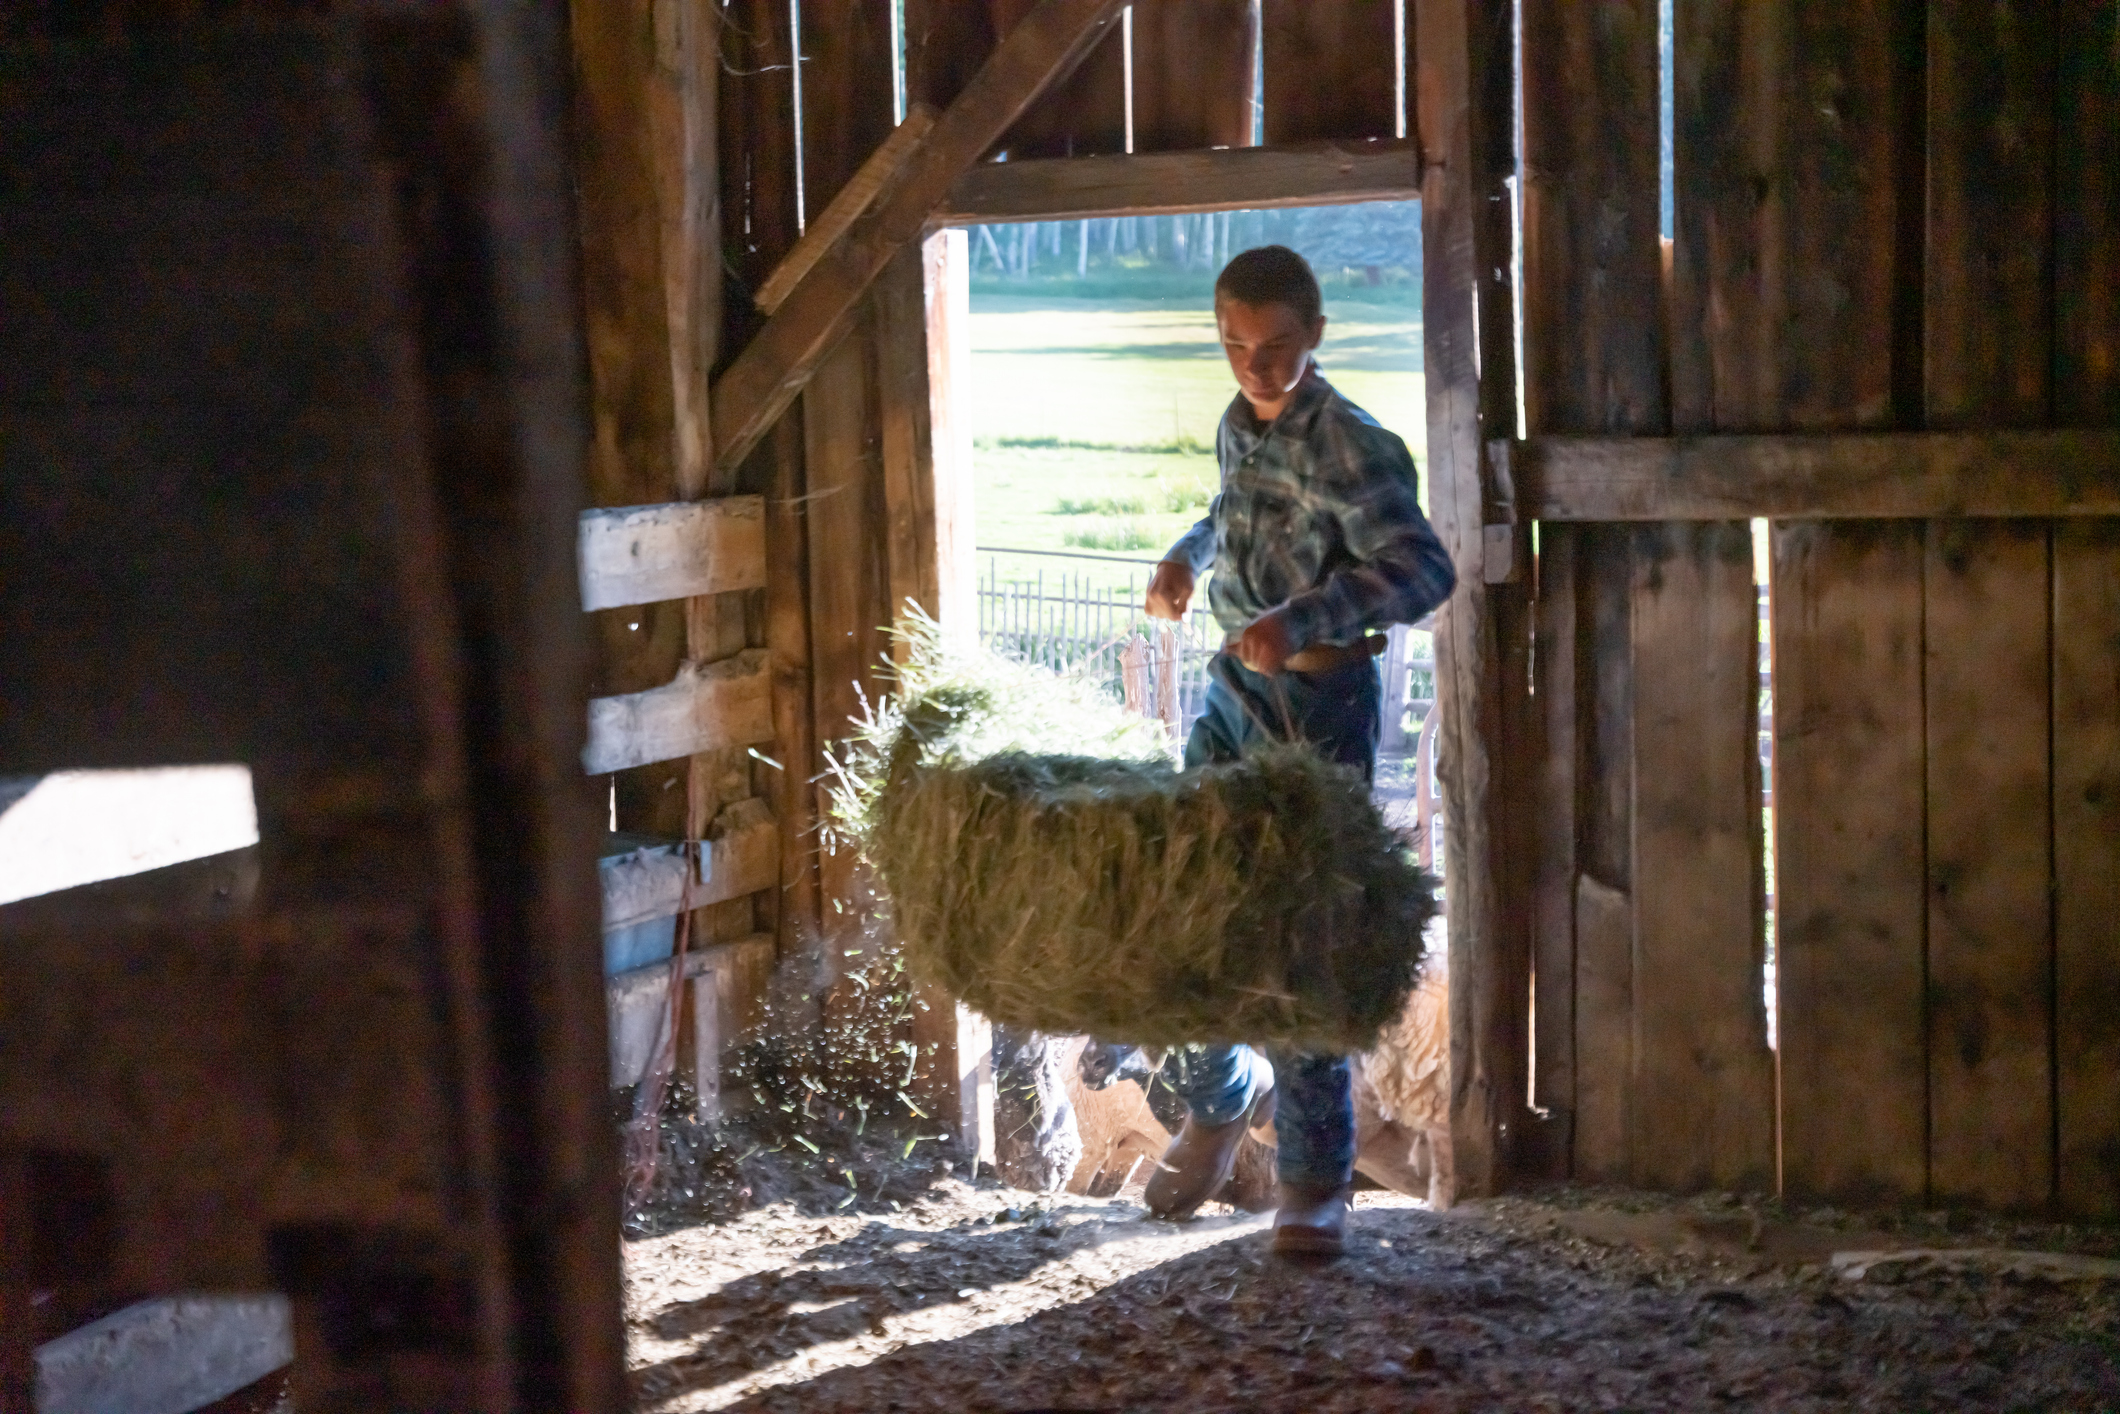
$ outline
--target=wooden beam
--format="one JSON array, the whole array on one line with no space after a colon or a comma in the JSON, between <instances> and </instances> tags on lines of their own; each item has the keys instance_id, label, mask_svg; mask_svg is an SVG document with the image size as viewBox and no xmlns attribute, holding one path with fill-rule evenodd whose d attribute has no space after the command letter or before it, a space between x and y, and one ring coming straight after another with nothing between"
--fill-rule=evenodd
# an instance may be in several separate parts
<instances>
[{"instance_id":1,"label":"wooden beam","mask_svg":"<svg viewBox=\"0 0 2120 1414\"><path fill-rule=\"evenodd\" d=\"M1535 437L1525 442L1491 443L1491 454L1507 458L1523 518L1554 521L2087 516L2120 514L2120 432L2088 429L1986 432L1657 437Z\"/></svg>"},{"instance_id":2,"label":"wooden beam","mask_svg":"<svg viewBox=\"0 0 2120 1414\"><path fill-rule=\"evenodd\" d=\"M855 221L886 199L902 178L938 116L930 106L915 103L908 114L815 219L810 222L800 239L754 296L759 309L771 315L827 250L851 228Z\"/></svg>"},{"instance_id":3,"label":"wooden beam","mask_svg":"<svg viewBox=\"0 0 2120 1414\"><path fill-rule=\"evenodd\" d=\"M771 682L765 650L749 650L724 661L706 665L685 664L671 682L646 691L590 700L588 742L582 753L584 769L593 775L686 756L720 747L748 745L772 741Z\"/></svg>"},{"instance_id":4,"label":"wooden beam","mask_svg":"<svg viewBox=\"0 0 2120 1414\"><path fill-rule=\"evenodd\" d=\"M1275 147L1229 148L979 164L959 177L931 224L941 226L1016 220L1075 219L1224 209L1233 206L1255 209L1417 199L1420 193L1421 157L1415 142L1345 140Z\"/></svg>"},{"instance_id":5,"label":"wooden beam","mask_svg":"<svg viewBox=\"0 0 2120 1414\"><path fill-rule=\"evenodd\" d=\"M825 354L844 336L863 294L899 248L918 237L958 176L996 142L1039 94L1073 68L1117 17L1121 0L1044 0L1014 28L932 130L903 181L880 208L858 221L810 270L714 387L712 417L719 460L732 464L741 460L793 401Z\"/></svg>"},{"instance_id":6,"label":"wooden beam","mask_svg":"<svg viewBox=\"0 0 2120 1414\"><path fill-rule=\"evenodd\" d=\"M706 501L584 511L579 519L578 560L583 609L589 611L763 587L765 580L764 511L762 496L739 496Z\"/></svg>"}]
</instances>

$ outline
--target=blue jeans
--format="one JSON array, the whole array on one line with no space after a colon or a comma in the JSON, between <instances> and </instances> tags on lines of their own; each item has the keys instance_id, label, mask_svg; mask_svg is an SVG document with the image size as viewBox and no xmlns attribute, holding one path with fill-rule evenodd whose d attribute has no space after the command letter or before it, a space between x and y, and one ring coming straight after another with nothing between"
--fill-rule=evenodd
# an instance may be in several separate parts
<instances>
[{"instance_id":1,"label":"blue jeans","mask_svg":"<svg viewBox=\"0 0 2120 1414\"><path fill-rule=\"evenodd\" d=\"M1165 1077L1199 1123L1215 1126L1241 1117L1263 1089L1277 1086L1278 1171L1282 1182L1311 1187L1334 1187L1352 1180L1355 1147L1349 1058L1274 1050L1268 1055L1246 1045L1190 1046L1174 1052ZM1268 736L1255 717L1263 718L1276 738L1292 728L1329 759L1357 767L1366 779L1373 779L1380 730L1381 678L1375 660L1352 663L1325 673L1260 676L1224 653L1218 660L1243 690L1250 707L1218 677L1211 678L1204 711L1192 729L1184 755L1187 767L1235 759Z\"/></svg>"}]
</instances>

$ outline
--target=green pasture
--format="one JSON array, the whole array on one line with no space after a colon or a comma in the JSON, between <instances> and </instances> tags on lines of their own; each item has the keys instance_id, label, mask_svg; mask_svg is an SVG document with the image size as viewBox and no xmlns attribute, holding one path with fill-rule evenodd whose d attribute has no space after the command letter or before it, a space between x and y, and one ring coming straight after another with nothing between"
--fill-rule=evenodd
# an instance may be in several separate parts
<instances>
[{"instance_id":1,"label":"green pasture","mask_svg":"<svg viewBox=\"0 0 2120 1414\"><path fill-rule=\"evenodd\" d=\"M1216 339L1211 310L1200 301L1073 300L974 292L970 395L963 407L974 436L974 517L979 545L1154 559L1203 512L1218 480L1212 450L1215 429L1235 390ZM1418 313L1407 307L1328 300L1328 329L1318 360L1334 385L1407 441L1422 469L1425 505L1425 416ZM1045 571L1087 574L1097 584L1145 583L1149 566L981 555L982 580L996 563L1004 579Z\"/></svg>"}]
</instances>

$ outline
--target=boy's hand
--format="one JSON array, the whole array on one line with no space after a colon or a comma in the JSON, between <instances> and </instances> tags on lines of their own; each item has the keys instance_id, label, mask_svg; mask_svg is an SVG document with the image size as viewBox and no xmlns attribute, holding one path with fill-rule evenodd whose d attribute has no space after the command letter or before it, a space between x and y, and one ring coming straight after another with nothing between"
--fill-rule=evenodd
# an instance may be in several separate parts
<instances>
[{"instance_id":1,"label":"boy's hand","mask_svg":"<svg viewBox=\"0 0 2120 1414\"><path fill-rule=\"evenodd\" d=\"M1146 593L1145 612L1149 617L1173 621L1182 621L1194 589L1195 577L1190 566L1178 561L1163 561L1158 564Z\"/></svg>"},{"instance_id":2,"label":"boy's hand","mask_svg":"<svg viewBox=\"0 0 2120 1414\"><path fill-rule=\"evenodd\" d=\"M1248 626L1238 640L1233 650L1238 659L1255 672L1268 676L1278 673L1297 648L1289 629L1284 611L1278 608L1263 615Z\"/></svg>"}]
</instances>

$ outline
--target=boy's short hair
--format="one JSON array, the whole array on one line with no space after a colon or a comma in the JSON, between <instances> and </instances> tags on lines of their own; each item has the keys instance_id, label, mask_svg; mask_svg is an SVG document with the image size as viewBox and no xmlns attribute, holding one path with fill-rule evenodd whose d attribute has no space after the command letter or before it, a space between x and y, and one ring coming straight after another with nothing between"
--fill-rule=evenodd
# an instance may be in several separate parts
<instances>
[{"instance_id":1,"label":"boy's short hair","mask_svg":"<svg viewBox=\"0 0 2120 1414\"><path fill-rule=\"evenodd\" d=\"M1300 254L1285 246L1269 245L1244 251L1230 260L1218 277L1213 291L1218 302L1225 297L1252 306L1281 303L1308 324L1322 315L1322 293L1312 269Z\"/></svg>"}]
</instances>

